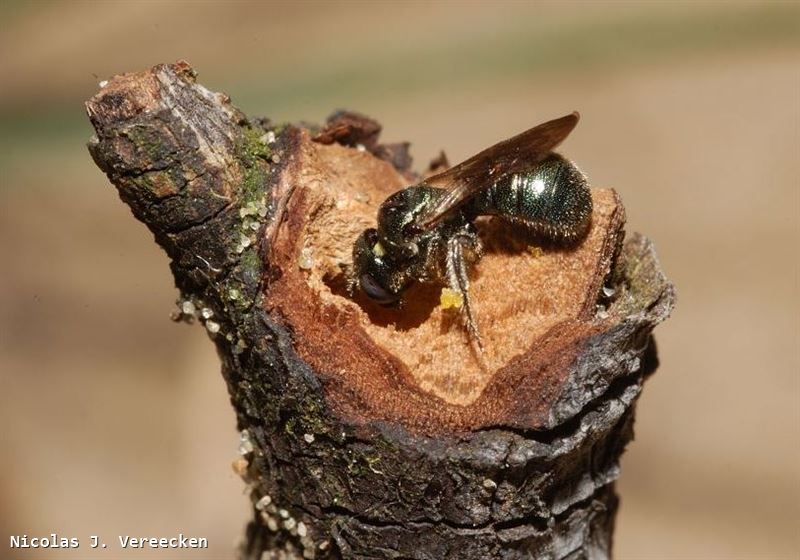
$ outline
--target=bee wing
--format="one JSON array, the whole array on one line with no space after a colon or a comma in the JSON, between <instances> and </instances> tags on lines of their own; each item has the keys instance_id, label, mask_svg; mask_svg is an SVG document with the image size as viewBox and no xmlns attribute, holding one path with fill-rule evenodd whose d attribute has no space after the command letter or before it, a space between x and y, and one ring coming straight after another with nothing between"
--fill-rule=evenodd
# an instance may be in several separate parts
<instances>
[{"instance_id":1,"label":"bee wing","mask_svg":"<svg viewBox=\"0 0 800 560\"><path fill-rule=\"evenodd\" d=\"M435 204L428 208L417 218L415 225L418 230L428 230L448 214L484 190L488 188L502 176L526 169L543 159L570 134L579 121L579 112L574 112L563 117L546 122L492 146L451 168L424 181L425 184L446 189L446 193Z\"/></svg>"}]
</instances>

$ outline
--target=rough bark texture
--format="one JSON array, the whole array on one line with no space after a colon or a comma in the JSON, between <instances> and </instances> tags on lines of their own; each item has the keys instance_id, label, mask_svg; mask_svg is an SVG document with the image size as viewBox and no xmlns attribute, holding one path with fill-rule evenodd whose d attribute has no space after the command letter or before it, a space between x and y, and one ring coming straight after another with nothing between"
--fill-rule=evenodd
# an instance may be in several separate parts
<instances>
[{"instance_id":1,"label":"rough bark texture","mask_svg":"<svg viewBox=\"0 0 800 560\"><path fill-rule=\"evenodd\" d=\"M181 299L179 317L202 321L216 345L242 436L242 459L234 465L250 487L254 516L241 549L241 558L604 558L609 555L617 500L614 489L620 455L632 435L634 406L646 375L657 367L651 329L668 315L674 300L673 289L661 273L650 242L635 234L622 245L623 210L612 190L593 194L609 211L595 222L594 253L587 250L578 305L573 315L541 326L543 335L526 343L530 348L487 377L477 393L425 390L407 367L368 335L368 314L321 284L336 274L322 265L298 265L304 242L329 223L317 192L346 175L390 191L410 180L407 145L379 145L377 123L350 113L336 114L322 130L248 119L222 94L212 93L195 82L195 73L185 62L112 78L86 106L97 135L88 143L91 154L138 219L145 223L168 254ZM558 259L578 259L579 250Z\"/></svg>"}]
</instances>

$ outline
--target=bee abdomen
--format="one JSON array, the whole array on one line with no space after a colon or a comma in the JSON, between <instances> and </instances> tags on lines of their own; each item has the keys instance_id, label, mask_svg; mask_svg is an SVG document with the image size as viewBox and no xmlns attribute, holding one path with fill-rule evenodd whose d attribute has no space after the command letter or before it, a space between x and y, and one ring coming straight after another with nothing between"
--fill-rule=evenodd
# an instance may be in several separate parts
<instances>
[{"instance_id":1,"label":"bee abdomen","mask_svg":"<svg viewBox=\"0 0 800 560\"><path fill-rule=\"evenodd\" d=\"M514 223L522 224L537 234L554 241L572 242L583 236L590 225L592 209L592 199L585 176L575 165L557 154L553 154L529 170L504 176L474 201L472 211L478 215L489 214L503 217Z\"/></svg>"}]
</instances>

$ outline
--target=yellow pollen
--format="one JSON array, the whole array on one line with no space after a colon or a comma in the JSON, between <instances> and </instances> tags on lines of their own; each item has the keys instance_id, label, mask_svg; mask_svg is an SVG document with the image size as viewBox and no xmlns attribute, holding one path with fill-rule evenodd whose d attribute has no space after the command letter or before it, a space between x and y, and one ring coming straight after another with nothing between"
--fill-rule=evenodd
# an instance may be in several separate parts
<instances>
[{"instance_id":1,"label":"yellow pollen","mask_svg":"<svg viewBox=\"0 0 800 560\"><path fill-rule=\"evenodd\" d=\"M444 310L451 308L460 308L463 304L463 295L449 288L443 288L440 297L440 308Z\"/></svg>"},{"instance_id":2,"label":"yellow pollen","mask_svg":"<svg viewBox=\"0 0 800 560\"><path fill-rule=\"evenodd\" d=\"M528 251L532 256L537 258L543 256L544 252L541 247L535 246L530 244L527 248Z\"/></svg>"}]
</instances>

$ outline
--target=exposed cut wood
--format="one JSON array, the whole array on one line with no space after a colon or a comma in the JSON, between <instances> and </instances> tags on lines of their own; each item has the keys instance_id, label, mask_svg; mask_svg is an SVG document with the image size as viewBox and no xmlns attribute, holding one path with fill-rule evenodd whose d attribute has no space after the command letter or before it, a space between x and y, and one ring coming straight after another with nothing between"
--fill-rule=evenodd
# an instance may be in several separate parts
<instances>
[{"instance_id":1,"label":"exposed cut wood","mask_svg":"<svg viewBox=\"0 0 800 560\"><path fill-rule=\"evenodd\" d=\"M403 308L384 308L358 293L354 302L346 292L346 267L351 261L352 244L363 228L374 227L377 207L390 193L409 185L409 180L366 151L337 145L321 145L310 141L308 134L300 133L299 149L285 172L294 189L286 210L289 217L279 226L269 259L281 271L280 278L269 286L267 304L292 326L300 353L330 384L329 398L362 420L385 419L401 420L408 427L436 426L467 429L507 422L511 407L524 406L543 415L530 417L528 428L541 428L546 421L549 402L558 398L565 368L549 367L555 361L567 361L577 353L576 342L603 327L594 317L595 304L622 233L624 211L616 193L609 189L593 190L595 212L587 239L572 247L538 246L535 238L497 218L482 221L482 237L487 251L470 281L486 348L483 365L470 347L457 311L439 308L441 285L417 285L408 292ZM356 402L346 402L355 392Z\"/></svg>"}]
</instances>

